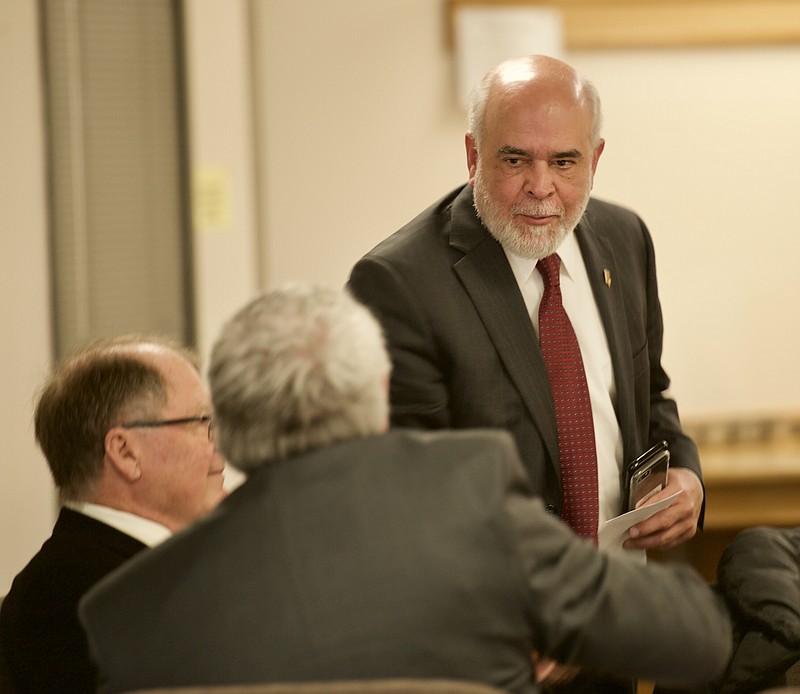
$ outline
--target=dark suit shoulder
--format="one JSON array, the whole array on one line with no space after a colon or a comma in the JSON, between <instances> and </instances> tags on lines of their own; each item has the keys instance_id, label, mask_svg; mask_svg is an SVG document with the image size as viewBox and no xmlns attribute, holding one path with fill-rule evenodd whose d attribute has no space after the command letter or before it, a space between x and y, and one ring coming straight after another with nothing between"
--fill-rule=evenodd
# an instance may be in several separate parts
<instances>
[{"instance_id":1,"label":"dark suit shoulder","mask_svg":"<svg viewBox=\"0 0 800 694\"><path fill-rule=\"evenodd\" d=\"M64 508L60 513L51 535L40 550L23 570L22 575L29 574L78 571L86 577L103 575L145 547L142 542L100 521L80 513Z\"/></svg>"},{"instance_id":2,"label":"dark suit shoulder","mask_svg":"<svg viewBox=\"0 0 800 694\"><path fill-rule=\"evenodd\" d=\"M94 583L146 547L143 543L99 521L69 509L62 509L50 537L38 552L15 578L3 604L4 619L29 620L38 615L37 619L47 620L70 619L74 614L78 600Z\"/></svg>"},{"instance_id":3,"label":"dark suit shoulder","mask_svg":"<svg viewBox=\"0 0 800 694\"><path fill-rule=\"evenodd\" d=\"M591 197L579 227L587 227L591 232L610 237L616 241L621 237L628 241L636 237L640 237L648 233L645 224L639 215L630 209L614 203Z\"/></svg>"},{"instance_id":4,"label":"dark suit shoulder","mask_svg":"<svg viewBox=\"0 0 800 694\"><path fill-rule=\"evenodd\" d=\"M398 428L383 434L336 443L278 462L268 463L251 474L246 482L229 496L214 512L181 535L205 532L204 527L238 523L236 516L245 509L255 507L278 489L300 494L316 487L333 498L337 497L336 486L342 487L342 494L350 494L354 488L389 485L398 490L406 488L410 491L428 484L436 486L438 480L471 479L476 487L487 486L489 477L497 480L492 484L499 492L511 484L517 485L526 479L513 437L507 431L496 429L475 429L432 431ZM149 562L160 553L172 547L173 543L169 541L134 563ZM485 481L475 483L479 477Z\"/></svg>"},{"instance_id":5,"label":"dark suit shoulder","mask_svg":"<svg viewBox=\"0 0 800 694\"><path fill-rule=\"evenodd\" d=\"M422 430L410 428L395 428L385 434L352 440L314 451L299 458L314 458L332 462L336 460L347 461L374 460L378 464L395 459L412 461L417 464L440 463L462 464L471 460L492 460L511 461L517 457L516 443L510 433L502 429L479 428L456 430ZM293 461L286 461L286 466L291 465Z\"/></svg>"},{"instance_id":6,"label":"dark suit shoulder","mask_svg":"<svg viewBox=\"0 0 800 694\"><path fill-rule=\"evenodd\" d=\"M606 221L621 221L640 223L642 218L633 210L625 206L595 197L591 197L587 206L586 213L594 219Z\"/></svg>"},{"instance_id":7,"label":"dark suit shoulder","mask_svg":"<svg viewBox=\"0 0 800 694\"><path fill-rule=\"evenodd\" d=\"M527 479L513 438L509 432L497 429L431 430L396 428L383 435L359 439L328 447L308 456L286 462L286 474L296 480L303 474L300 470L325 470L336 471L338 482L345 487L362 483L369 486L371 480L391 481L397 490L406 489L408 494L417 495L422 487L427 486L434 491L443 479L449 488L461 487L479 490L489 503L497 503L510 486L525 486Z\"/></svg>"},{"instance_id":8,"label":"dark suit shoulder","mask_svg":"<svg viewBox=\"0 0 800 694\"><path fill-rule=\"evenodd\" d=\"M513 436L504 429L476 428L457 430L420 430L399 428L388 433L385 438L389 445L403 445L416 457L460 465L474 461L481 465L483 461L490 461L494 464L513 467L518 460L518 452Z\"/></svg>"},{"instance_id":9,"label":"dark suit shoulder","mask_svg":"<svg viewBox=\"0 0 800 694\"><path fill-rule=\"evenodd\" d=\"M399 329L410 320L417 319L423 329L429 317L424 309L435 296L436 313L454 316L463 315L469 296L461 290L452 291L461 285L456 268L461 261L479 248L490 245L495 255L491 257L503 264L511 282L513 278L500 246L479 220L474 209L471 186L466 185L451 192L379 244L357 261L351 271L347 286L354 296L375 311L390 336L390 342L395 350L397 336L387 323L389 316L396 315L400 321ZM422 339L430 344L429 335Z\"/></svg>"},{"instance_id":10,"label":"dark suit shoulder","mask_svg":"<svg viewBox=\"0 0 800 694\"><path fill-rule=\"evenodd\" d=\"M24 690L49 691L57 681L64 691L87 691L94 677L94 671L90 663L85 639L77 618L77 602L96 582L146 547L143 543L95 519L65 508L61 510L51 536L14 580L0 612L0 637L9 668Z\"/></svg>"},{"instance_id":11,"label":"dark suit shoulder","mask_svg":"<svg viewBox=\"0 0 800 694\"><path fill-rule=\"evenodd\" d=\"M461 186L445 195L421 212L395 232L381 241L367 253L365 257L380 257L396 259L413 257L417 253L426 253L428 248L432 245L442 245L442 241L446 241L446 236L440 233L448 227L453 213L454 204L465 191L466 186Z\"/></svg>"}]
</instances>

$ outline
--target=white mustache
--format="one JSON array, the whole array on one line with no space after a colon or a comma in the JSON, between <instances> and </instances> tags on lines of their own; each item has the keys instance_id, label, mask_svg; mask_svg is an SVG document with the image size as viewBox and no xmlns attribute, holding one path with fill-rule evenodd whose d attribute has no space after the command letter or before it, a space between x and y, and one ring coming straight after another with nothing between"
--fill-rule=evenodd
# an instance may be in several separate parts
<instances>
[{"instance_id":1,"label":"white mustache","mask_svg":"<svg viewBox=\"0 0 800 694\"><path fill-rule=\"evenodd\" d=\"M554 208L547 206L520 206L512 208L512 213L535 217L540 217L555 216L559 217L563 216L564 212L562 209Z\"/></svg>"}]
</instances>

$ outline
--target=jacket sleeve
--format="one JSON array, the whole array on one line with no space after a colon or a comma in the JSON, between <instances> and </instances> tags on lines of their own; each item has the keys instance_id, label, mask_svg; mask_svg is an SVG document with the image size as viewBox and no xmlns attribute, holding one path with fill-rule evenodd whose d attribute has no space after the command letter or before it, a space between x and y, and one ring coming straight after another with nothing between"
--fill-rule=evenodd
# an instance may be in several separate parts
<instances>
[{"instance_id":1,"label":"jacket sleeve","mask_svg":"<svg viewBox=\"0 0 800 694\"><path fill-rule=\"evenodd\" d=\"M650 680L666 686L694 686L717 678L728 663L733 643L731 622L724 603L690 567L675 565L643 565L623 556L611 556L598 550L590 543L579 539L562 523L545 512L539 501L528 496L523 480L511 490L507 500L507 511L512 521L531 598L533 626L537 650L560 662L578 664L588 670Z\"/></svg>"},{"instance_id":2,"label":"jacket sleeve","mask_svg":"<svg viewBox=\"0 0 800 694\"><path fill-rule=\"evenodd\" d=\"M393 366L390 385L391 421L396 426L429 429L450 428L449 395L445 377L440 368L441 359L436 352L436 341L426 316L417 304L416 296L399 272L385 259L376 255L367 255L354 266L347 287L354 297L369 307L380 323L385 334Z\"/></svg>"}]
</instances>

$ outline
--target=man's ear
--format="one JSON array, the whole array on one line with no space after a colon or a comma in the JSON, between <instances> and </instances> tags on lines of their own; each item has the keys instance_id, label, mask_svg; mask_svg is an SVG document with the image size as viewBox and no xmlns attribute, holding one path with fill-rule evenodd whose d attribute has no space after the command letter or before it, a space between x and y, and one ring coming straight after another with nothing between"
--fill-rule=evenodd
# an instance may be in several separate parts
<instances>
[{"instance_id":1,"label":"man's ear","mask_svg":"<svg viewBox=\"0 0 800 694\"><path fill-rule=\"evenodd\" d=\"M478 160L478 153L475 141L471 134L467 133L465 136L465 144L469 178L469 184L473 186Z\"/></svg>"},{"instance_id":2,"label":"man's ear","mask_svg":"<svg viewBox=\"0 0 800 694\"><path fill-rule=\"evenodd\" d=\"M130 482L135 482L141 477L140 454L135 437L130 430L119 427L112 427L107 433L104 441L105 453L104 458L108 460L116 472Z\"/></svg>"},{"instance_id":3,"label":"man's ear","mask_svg":"<svg viewBox=\"0 0 800 694\"><path fill-rule=\"evenodd\" d=\"M600 139L595 147L593 151L592 158L592 163L591 168L593 176L594 174L600 157L605 147L605 143L604 139Z\"/></svg>"}]
</instances>

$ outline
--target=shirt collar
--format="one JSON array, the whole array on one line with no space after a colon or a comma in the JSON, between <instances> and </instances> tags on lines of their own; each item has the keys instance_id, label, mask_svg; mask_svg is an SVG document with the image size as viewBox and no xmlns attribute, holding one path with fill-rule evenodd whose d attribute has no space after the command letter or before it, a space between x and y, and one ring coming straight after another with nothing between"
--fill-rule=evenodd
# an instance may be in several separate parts
<instances>
[{"instance_id":1,"label":"shirt collar","mask_svg":"<svg viewBox=\"0 0 800 694\"><path fill-rule=\"evenodd\" d=\"M140 541L149 547L158 545L172 535L171 530L159 523L128 512L102 505L86 502L66 502L65 507L93 518L110 526Z\"/></svg>"},{"instance_id":2,"label":"shirt collar","mask_svg":"<svg viewBox=\"0 0 800 694\"><path fill-rule=\"evenodd\" d=\"M557 253L561 259L561 263L564 273L574 281L576 277L577 268L583 266L583 261L576 234L573 231L568 234L557 249Z\"/></svg>"},{"instance_id":3,"label":"shirt collar","mask_svg":"<svg viewBox=\"0 0 800 694\"><path fill-rule=\"evenodd\" d=\"M568 234L556 250L561 260L562 271L569 277L575 278L575 270L583 261L576 235L573 231ZM520 286L527 282L536 267L537 259L526 258L518 255L504 248L505 253L517 281Z\"/></svg>"}]
</instances>

